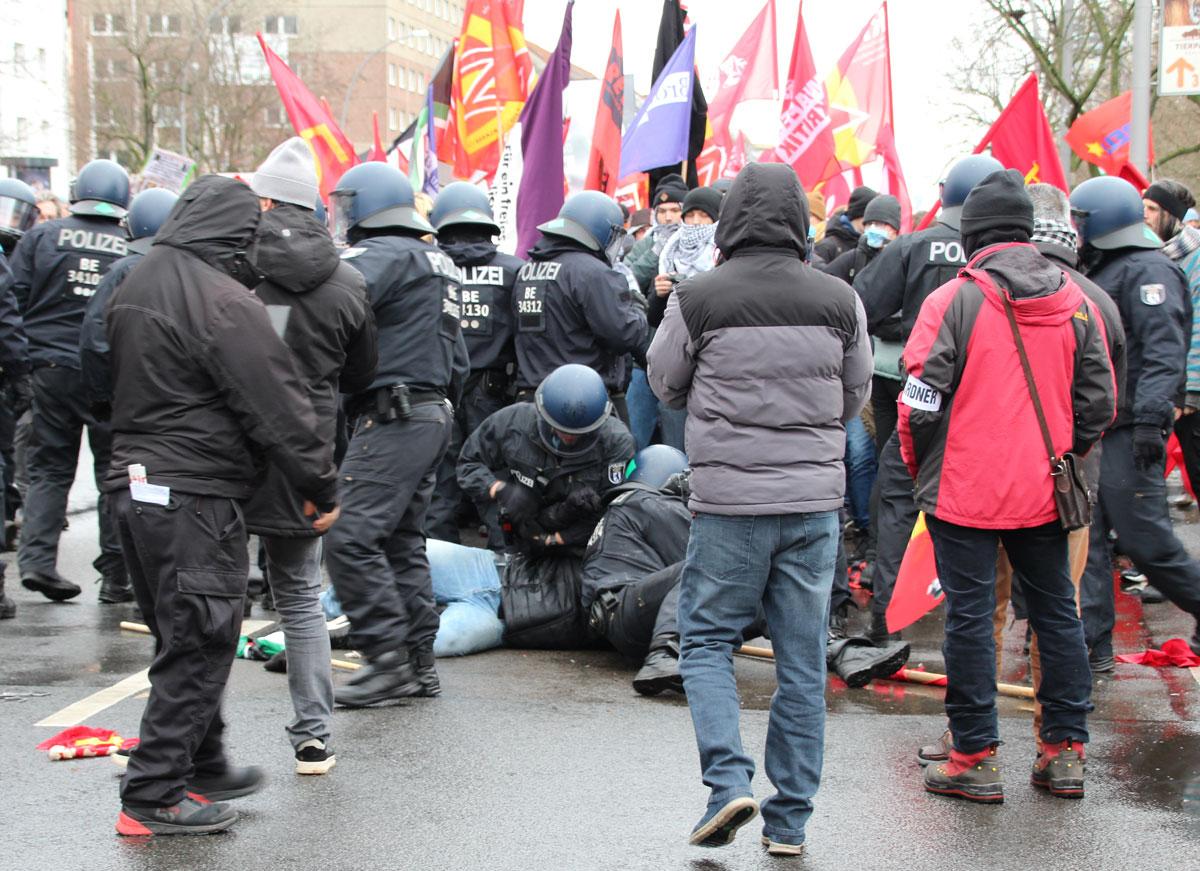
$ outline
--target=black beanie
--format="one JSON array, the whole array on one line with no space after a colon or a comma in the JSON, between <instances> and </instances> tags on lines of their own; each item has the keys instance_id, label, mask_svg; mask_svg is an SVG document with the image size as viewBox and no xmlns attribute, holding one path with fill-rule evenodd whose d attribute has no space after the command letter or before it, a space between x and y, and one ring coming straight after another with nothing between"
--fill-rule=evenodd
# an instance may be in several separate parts
<instances>
[{"instance_id":1,"label":"black beanie","mask_svg":"<svg viewBox=\"0 0 1200 871\"><path fill-rule=\"evenodd\" d=\"M874 222L884 223L899 231L901 226L901 210L899 200L893 196L880 194L869 202L863 214L864 225Z\"/></svg>"},{"instance_id":2,"label":"black beanie","mask_svg":"<svg viewBox=\"0 0 1200 871\"><path fill-rule=\"evenodd\" d=\"M682 203L688 192L687 186L683 178L678 174L668 174L662 178L654 191L651 207L655 208L664 203Z\"/></svg>"},{"instance_id":3,"label":"black beanie","mask_svg":"<svg viewBox=\"0 0 1200 871\"><path fill-rule=\"evenodd\" d=\"M961 233L962 237L973 236L985 230L997 228L1011 228L1023 230L1027 236L1032 234L1034 225L1034 212L1032 200L1025 189L1022 173L1012 169L996 171L987 176L972 189L962 207L961 218Z\"/></svg>"},{"instance_id":4,"label":"black beanie","mask_svg":"<svg viewBox=\"0 0 1200 871\"><path fill-rule=\"evenodd\" d=\"M865 186L858 186L851 194L846 209L847 217L852 220L862 218L867 206L872 200L878 196L877 191Z\"/></svg>"},{"instance_id":5,"label":"black beanie","mask_svg":"<svg viewBox=\"0 0 1200 871\"><path fill-rule=\"evenodd\" d=\"M697 209L702 210L710 216L714 223L718 221L722 202L722 195L712 187L698 187L688 192L683 201L682 214L686 217L689 211Z\"/></svg>"},{"instance_id":6,"label":"black beanie","mask_svg":"<svg viewBox=\"0 0 1200 871\"><path fill-rule=\"evenodd\" d=\"M1143 199L1148 199L1157 204L1178 221L1183 221L1189 207L1186 202L1179 198L1170 186L1156 181L1148 187L1143 195Z\"/></svg>"}]
</instances>

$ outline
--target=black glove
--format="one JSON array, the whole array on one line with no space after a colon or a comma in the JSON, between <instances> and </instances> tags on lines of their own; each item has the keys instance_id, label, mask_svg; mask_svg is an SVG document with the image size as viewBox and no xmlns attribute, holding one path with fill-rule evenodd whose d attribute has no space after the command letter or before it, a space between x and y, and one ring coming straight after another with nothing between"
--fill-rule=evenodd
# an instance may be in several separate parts
<instances>
[{"instance_id":1,"label":"black glove","mask_svg":"<svg viewBox=\"0 0 1200 871\"><path fill-rule=\"evenodd\" d=\"M515 481L510 480L497 490L494 498L499 507L513 523L518 524L533 517L536 513L539 506L539 498L533 489Z\"/></svg>"},{"instance_id":2,"label":"black glove","mask_svg":"<svg viewBox=\"0 0 1200 871\"><path fill-rule=\"evenodd\" d=\"M565 546L576 546L587 545L599 521L594 516L580 518L558 531Z\"/></svg>"},{"instance_id":3,"label":"black glove","mask_svg":"<svg viewBox=\"0 0 1200 871\"><path fill-rule=\"evenodd\" d=\"M548 530L561 531L571 524L581 520L594 523L600 512L600 496L592 487L581 487L574 490L562 500L544 509L539 516L539 522Z\"/></svg>"},{"instance_id":4,"label":"black glove","mask_svg":"<svg viewBox=\"0 0 1200 871\"><path fill-rule=\"evenodd\" d=\"M19 419L32 405L33 399L32 376L27 372L13 376L8 386L9 399L14 419Z\"/></svg>"},{"instance_id":5,"label":"black glove","mask_svg":"<svg viewBox=\"0 0 1200 871\"><path fill-rule=\"evenodd\" d=\"M1132 443L1134 460L1136 469L1140 471L1148 471L1162 463L1165 457L1165 444L1163 431L1161 427L1153 424L1137 424L1134 428Z\"/></svg>"}]
</instances>

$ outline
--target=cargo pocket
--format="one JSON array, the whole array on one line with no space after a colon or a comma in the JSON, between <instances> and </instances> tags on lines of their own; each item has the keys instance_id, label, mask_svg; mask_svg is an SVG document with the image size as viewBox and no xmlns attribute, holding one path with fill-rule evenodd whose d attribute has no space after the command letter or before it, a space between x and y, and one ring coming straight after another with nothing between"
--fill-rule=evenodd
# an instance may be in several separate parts
<instances>
[{"instance_id":1,"label":"cargo pocket","mask_svg":"<svg viewBox=\"0 0 1200 871\"><path fill-rule=\"evenodd\" d=\"M248 580L246 573L216 571L209 569L180 569L177 573L178 604L175 610L176 620L175 630L177 638L186 637L192 642L189 646L200 652L209 663L215 664L225 660L226 670L236 646ZM224 682L224 675L209 673L210 682Z\"/></svg>"}]
</instances>

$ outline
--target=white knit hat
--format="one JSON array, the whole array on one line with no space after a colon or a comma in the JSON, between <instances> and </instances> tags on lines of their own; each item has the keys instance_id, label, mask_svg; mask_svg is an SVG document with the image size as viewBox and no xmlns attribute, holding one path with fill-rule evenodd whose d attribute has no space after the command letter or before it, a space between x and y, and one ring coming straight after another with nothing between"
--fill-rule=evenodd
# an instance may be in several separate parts
<instances>
[{"instance_id":1,"label":"white knit hat","mask_svg":"<svg viewBox=\"0 0 1200 871\"><path fill-rule=\"evenodd\" d=\"M295 204L311 210L315 208L319 196L317 176L312 152L305 140L297 136L289 139L275 148L252 176L250 187L256 195L279 202Z\"/></svg>"}]
</instances>

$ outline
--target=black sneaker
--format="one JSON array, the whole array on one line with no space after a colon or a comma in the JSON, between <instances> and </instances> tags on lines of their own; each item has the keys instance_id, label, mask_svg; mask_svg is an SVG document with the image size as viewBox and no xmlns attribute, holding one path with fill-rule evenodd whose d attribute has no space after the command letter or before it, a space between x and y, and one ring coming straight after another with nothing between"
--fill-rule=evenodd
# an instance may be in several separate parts
<instances>
[{"instance_id":1,"label":"black sneaker","mask_svg":"<svg viewBox=\"0 0 1200 871\"><path fill-rule=\"evenodd\" d=\"M185 835L210 834L226 830L238 819L238 813L226 804L216 804L194 797L189 796L175 806L160 808L135 808L123 805L116 824L116 832L123 836Z\"/></svg>"},{"instance_id":2,"label":"black sneaker","mask_svg":"<svg viewBox=\"0 0 1200 871\"><path fill-rule=\"evenodd\" d=\"M64 601L76 597L81 593L81 588L76 584L65 579L55 572L29 572L22 579L22 585L27 589L41 593L47 598L53 601Z\"/></svg>"},{"instance_id":3,"label":"black sneaker","mask_svg":"<svg viewBox=\"0 0 1200 871\"><path fill-rule=\"evenodd\" d=\"M417 696L423 692L423 687L407 657L407 651L390 651L378 656L357 672L350 682L335 689L335 703L345 707L364 707L387 701Z\"/></svg>"},{"instance_id":4,"label":"black sneaker","mask_svg":"<svg viewBox=\"0 0 1200 871\"><path fill-rule=\"evenodd\" d=\"M440 680L436 668L436 661L431 642L413 650L410 656L410 660L413 664L416 675L421 685L421 690L417 695L423 697L438 697L441 691Z\"/></svg>"},{"instance_id":5,"label":"black sneaker","mask_svg":"<svg viewBox=\"0 0 1200 871\"><path fill-rule=\"evenodd\" d=\"M328 749L324 742L318 739L312 739L301 744L295 753L296 765L296 773L300 775L321 775L326 773L336 765L336 758L332 751Z\"/></svg>"},{"instance_id":6,"label":"black sneaker","mask_svg":"<svg viewBox=\"0 0 1200 871\"><path fill-rule=\"evenodd\" d=\"M265 783L265 772L257 766L229 766L219 775L195 778L188 786L188 794L210 802L225 801L246 796L258 791Z\"/></svg>"},{"instance_id":7,"label":"black sneaker","mask_svg":"<svg viewBox=\"0 0 1200 871\"><path fill-rule=\"evenodd\" d=\"M683 680L680 674L678 658L669 650L659 648L649 652L642 666L633 679L633 687L639 695L652 696L665 691L684 692Z\"/></svg>"},{"instance_id":8,"label":"black sneaker","mask_svg":"<svg viewBox=\"0 0 1200 871\"><path fill-rule=\"evenodd\" d=\"M332 650L352 650L353 646L350 640L350 622L343 614L327 622L326 626L330 637L330 645Z\"/></svg>"},{"instance_id":9,"label":"black sneaker","mask_svg":"<svg viewBox=\"0 0 1200 871\"><path fill-rule=\"evenodd\" d=\"M287 674L287 661L286 650L282 650L272 656L265 662L263 666L266 671L274 673Z\"/></svg>"}]
</instances>

